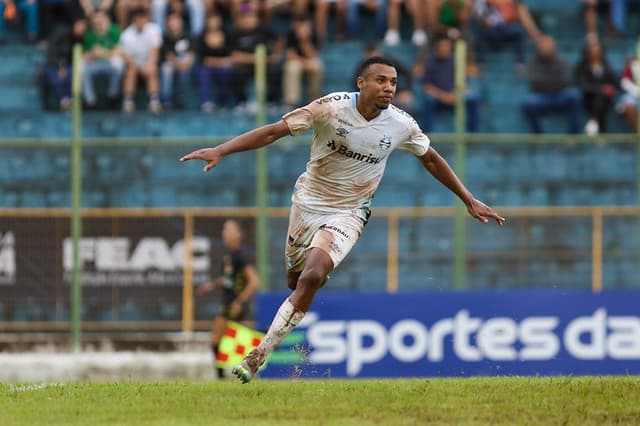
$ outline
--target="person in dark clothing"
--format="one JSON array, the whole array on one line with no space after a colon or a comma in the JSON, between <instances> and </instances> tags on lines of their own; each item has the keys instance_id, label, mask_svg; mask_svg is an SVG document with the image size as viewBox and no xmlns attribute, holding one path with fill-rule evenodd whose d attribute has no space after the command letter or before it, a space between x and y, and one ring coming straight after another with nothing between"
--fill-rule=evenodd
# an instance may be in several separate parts
<instances>
[{"instance_id":1,"label":"person in dark clothing","mask_svg":"<svg viewBox=\"0 0 640 426\"><path fill-rule=\"evenodd\" d=\"M521 106L533 133L542 133L543 131L540 121L541 116L546 113L556 111L566 112L568 116L568 132L575 134L580 132L580 125L581 94L575 87L571 87L572 79L570 66L565 60L558 56L554 39L549 36L541 36L537 41L537 53L534 59L528 64L526 72L529 82L530 90Z\"/></svg>"},{"instance_id":2,"label":"person in dark clothing","mask_svg":"<svg viewBox=\"0 0 640 426\"><path fill-rule=\"evenodd\" d=\"M207 18L205 29L198 43L198 55L200 64L198 71L200 106L203 112L213 112L216 107L230 107L232 100L231 86L232 72L232 49L229 35L223 29L221 15L213 14ZM212 92L212 87L216 87L215 100Z\"/></svg>"},{"instance_id":3,"label":"person in dark clothing","mask_svg":"<svg viewBox=\"0 0 640 426\"><path fill-rule=\"evenodd\" d=\"M251 303L258 289L259 279L255 267L250 261L242 246L243 232L237 221L229 219L225 221L222 231L222 238L226 251L223 257L222 274L213 281L200 285L197 289L197 294L201 295L221 288L223 296L222 313L214 318L211 336L212 349L214 356L214 365L218 354L220 341L227 327L227 320L237 321L253 328L253 315ZM224 377L224 373L221 368L216 368L218 378Z\"/></svg>"},{"instance_id":4,"label":"person in dark clothing","mask_svg":"<svg viewBox=\"0 0 640 426\"><path fill-rule=\"evenodd\" d=\"M87 30L87 21L83 19L75 21L71 28L61 27L57 27L51 36L48 44L46 56L46 62L43 69L44 84L49 88L53 89L56 100L61 110L66 111L71 107L71 87L72 65L72 53L74 44L83 42L84 35Z\"/></svg>"},{"instance_id":5,"label":"person in dark clothing","mask_svg":"<svg viewBox=\"0 0 640 426\"><path fill-rule=\"evenodd\" d=\"M449 38L442 36L435 41L435 53L426 57L422 82L425 95L423 120L422 124L425 131L431 131L433 127L433 120L436 112L441 109L453 109L456 102L456 96L454 80L455 74L455 61L453 55L453 43ZM479 95L473 90L468 90L465 96L467 116L466 128L470 132L477 132L479 125L478 113L479 101Z\"/></svg>"},{"instance_id":6,"label":"person in dark clothing","mask_svg":"<svg viewBox=\"0 0 640 426\"><path fill-rule=\"evenodd\" d=\"M257 45L264 44L267 48L267 102L279 105L281 96L282 54L282 48L276 35L270 28L261 24L256 13L250 10L243 13L238 17L236 26L233 31L232 40L233 49L232 53L233 65L233 89L240 111L252 113L252 106L248 101L247 86L254 79L255 59L255 50Z\"/></svg>"},{"instance_id":7,"label":"person in dark clothing","mask_svg":"<svg viewBox=\"0 0 640 426\"><path fill-rule=\"evenodd\" d=\"M166 108L170 107L173 102L178 109L184 107L184 94L188 86L195 57L191 38L184 31L184 24L182 16L177 13L172 13L167 18L167 30L164 35L163 43L161 49L161 99ZM173 89L175 79L177 91L174 103Z\"/></svg>"},{"instance_id":8,"label":"person in dark clothing","mask_svg":"<svg viewBox=\"0 0 640 426\"><path fill-rule=\"evenodd\" d=\"M604 55L602 45L596 36L588 36L581 58L576 67L574 73L576 83L582 92L584 108L588 115L588 120L584 131L590 135L596 135L600 132L606 131L606 118L613 104L613 98L616 93L617 76Z\"/></svg>"}]
</instances>

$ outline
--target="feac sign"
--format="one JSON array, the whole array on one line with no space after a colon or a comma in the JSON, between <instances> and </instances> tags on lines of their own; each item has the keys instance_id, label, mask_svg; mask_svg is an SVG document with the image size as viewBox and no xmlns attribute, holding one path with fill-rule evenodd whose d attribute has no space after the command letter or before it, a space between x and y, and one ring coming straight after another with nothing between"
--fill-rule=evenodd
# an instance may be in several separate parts
<instances>
[{"instance_id":1,"label":"feac sign","mask_svg":"<svg viewBox=\"0 0 640 426\"><path fill-rule=\"evenodd\" d=\"M309 358L311 362L319 364L341 364L346 362L346 373L350 376L358 375L365 364L376 363L389 355L398 361L407 363L420 361L441 362L445 358L446 346L451 342L453 352L460 360L468 362L487 360L498 361L541 361L550 360L559 355L562 347L569 355L577 360L601 360L608 357L619 360L640 360L640 316L608 316L605 308L599 308L592 315L579 317L569 321L564 330L557 330L560 320L553 316L534 316L525 318L518 322L508 317L496 317L487 319L473 318L467 310L459 310L453 318L444 318L432 324L430 328L413 319L403 319L387 328L379 322L371 320L329 321L320 321L316 313L309 313L302 326L308 326L307 340L312 349Z\"/></svg>"},{"instance_id":2,"label":"feac sign","mask_svg":"<svg viewBox=\"0 0 640 426\"><path fill-rule=\"evenodd\" d=\"M158 237L149 237L141 238L135 246L131 243L131 239L126 237L97 237L93 238L82 238L79 245L80 257L82 265L93 264L96 271L144 271L152 269L163 271L175 271L181 269L184 265L184 240L179 240L170 246L165 239ZM210 247L210 240L205 237L193 237L192 242L193 255L192 260L193 272L208 271L210 263L208 254ZM72 242L70 238L65 238L63 245L63 258L64 268L67 272L72 269Z\"/></svg>"}]
</instances>

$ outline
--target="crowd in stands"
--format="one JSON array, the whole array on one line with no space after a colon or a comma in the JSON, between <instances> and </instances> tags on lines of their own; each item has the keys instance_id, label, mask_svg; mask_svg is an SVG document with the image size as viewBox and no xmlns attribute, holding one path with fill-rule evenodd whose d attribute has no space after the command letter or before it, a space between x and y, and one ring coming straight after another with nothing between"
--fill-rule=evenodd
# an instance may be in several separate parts
<instances>
[{"instance_id":1,"label":"crowd in stands","mask_svg":"<svg viewBox=\"0 0 640 426\"><path fill-rule=\"evenodd\" d=\"M410 38L403 42L415 45L415 63L398 63L399 81L397 104L418 116L425 131L430 131L441 110L451 110L456 104L454 42L462 38L469 44L466 74L469 82L466 97L468 131L478 131L481 99L473 84L492 49L512 46L514 77L527 80L529 91L519 104L531 132L543 133L541 117L547 113L566 114L568 132L594 135L607 130L607 118L614 107L633 130L637 129L638 98L640 94L640 65L634 53L640 30L627 27L625 12L635 4L640 7L640 0L581 0L584 19L584 39L574 43L583 52L577 64L569 63L557 48L557 40L542 31L523 0L0 0L0 41L4 33L4 21L24 14L28 40L47 39L47 60L43 74L63 110L70 108L70 69L72 44L79 42L83 45L83 96L87 108L103 105L130 113L136 108L137 91L144 87L148 110L154 113L185 107L186 86L196 84L201 111L211 113L223 107L251 114L254 106L247 91L254 77L255 47L263 43L267 48L267 103L289 109L301 105L323 94L322 50L325 43L359 38L365 15L375 26L376 43L367 43L362 58L380 53L380 46L394 47L402 42L401 22L411 22ZM629 40L629 57L624 64L610 64L603 44L607 37L623 37ZM275 32L272 23L275 16L285 16L289 26L288 32ZM105 90L96 90L97 76L103 76ZM345 81L345 91L354 86ZM359 58L350 58L355 66Z\"/></svg>"}]
</instances>

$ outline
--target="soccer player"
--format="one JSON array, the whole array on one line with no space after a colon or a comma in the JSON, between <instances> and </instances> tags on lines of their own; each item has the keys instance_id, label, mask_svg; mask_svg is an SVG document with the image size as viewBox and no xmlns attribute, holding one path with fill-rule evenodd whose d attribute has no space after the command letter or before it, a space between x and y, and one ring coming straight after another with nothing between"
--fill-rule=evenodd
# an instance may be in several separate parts
<instances>
[{"instance_id":1,"label":"soccer player","mask_svg":"<svg viewBox=\"0 0 640 426\"><path fill-rule=\"evenodd\" d=\"M251 305L252 300L259 286L259 279L255 267L250 261L242 248L243 232L237 221L230 219L224 222L222 232L222 238L226 251L223 257L222 274L213 281L200 285L197 289L198 296L219 289L223 289L223 306L222 313L214 318L211 337L215 364L221 339L227 327L227 320L233 320L254 328ZM216 368L217 378L224 378L224 372L222 368Z\"/></svg>"},{"instance_id":2,"label":"soccer player","mask_svg":"<svg viewBox=\"0 0 640 426\"><path fill-rule=\"evenodd\" d=\"M182 157L181 161L197 159L205 161L205 173L215 167L221 159L230 154L266 146L287 135L297 135L310 129L314 130L310 159L303 174L297 180L292 198L285 251L288 285L294 292L280 306L264 339L232 372L244 383L249 383L269 354L302 319L311 306L316 292L326 281L330 272L344 259L362 232L369 218L371 201L382 177L388 156L397 148L412 152L429 172L464 202L470 215L485 223L493 218L500 226L506 220L473 196L434 148L411 116L391 104L396 89L397 73L392 62L382 57L372 57L363 62L357 80L358 93L333 93L286 114L280 121L249 131L215 147L197 150Z\"/></svg>"}]
</instances>

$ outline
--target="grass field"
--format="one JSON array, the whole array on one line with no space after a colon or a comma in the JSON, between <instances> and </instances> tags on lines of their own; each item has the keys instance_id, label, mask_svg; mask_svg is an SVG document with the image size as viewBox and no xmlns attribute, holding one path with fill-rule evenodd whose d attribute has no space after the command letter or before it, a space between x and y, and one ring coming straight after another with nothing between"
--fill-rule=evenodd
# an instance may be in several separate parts
<instances>
[{"instance_id":1,"label":"grass field","mask_svg":"<svg viewBox=\"0 0 640 426\"><path fill-rule=\"evenodd\" d=\"M0 425L70 425L130 424L269 425L354 425L473 424L586 425L619 424L640 425L640 377L528 378L512 377L505 378L361 380L256 381L248 385L231 382L144 382L37 384L0 385Z\"/></svg>"}]
</instances>

